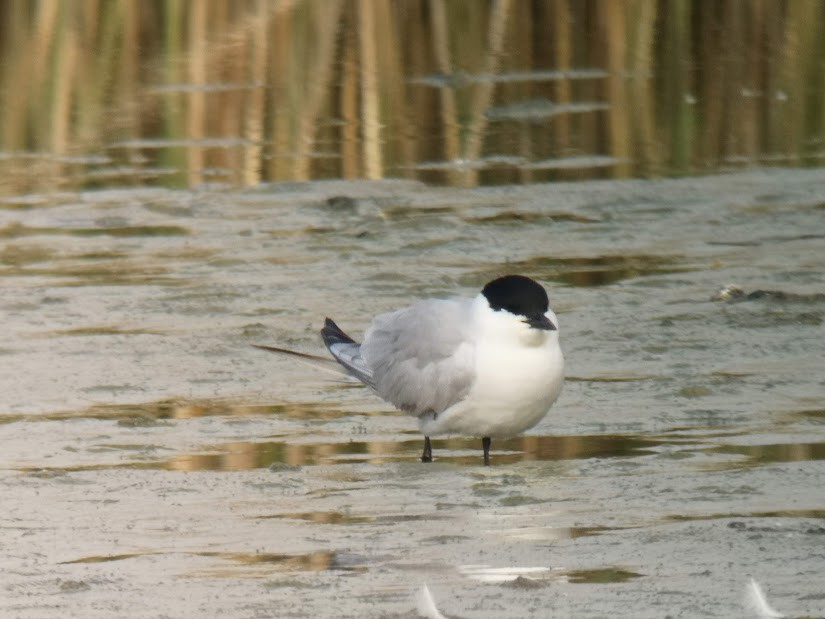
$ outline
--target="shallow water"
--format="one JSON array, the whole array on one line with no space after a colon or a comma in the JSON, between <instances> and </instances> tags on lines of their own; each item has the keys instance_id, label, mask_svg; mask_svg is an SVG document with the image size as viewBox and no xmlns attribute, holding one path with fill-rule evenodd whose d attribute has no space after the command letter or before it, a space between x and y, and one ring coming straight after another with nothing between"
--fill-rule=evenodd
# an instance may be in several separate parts
<instances>
[{"instance_id":1,"label":"shallow water","mask_svg":"<svg viewBox=\"0 0 825 619\"><path fill-rule=\"evenodd\" d=\"M427 582L442 612L454 617L747 617L741 596L749 576L761 582L774 606L792 618L825 615L822 587L825 453L825 327L825 173L821 170L756 170L711 178L581 183L455 190L402 181L279 184L243 191L128 190L22 196L0 202L0 306L7 335L0 347L0 457L2 614L15 617L114 616L416 617L413 595ZM422 443L413 423L357 386L250 347L265 342L321 353L317 331L325 314L359 335L371 316L419 297L475 292L490 276L517 271L544 281L560 320L569 378L553 412L526 436L493 442L493 467L481 467L480 440L458 438L435 439L433 465L418 462ZM731 283L745 294L718 296Z\"/></svg>"}]
</instances>

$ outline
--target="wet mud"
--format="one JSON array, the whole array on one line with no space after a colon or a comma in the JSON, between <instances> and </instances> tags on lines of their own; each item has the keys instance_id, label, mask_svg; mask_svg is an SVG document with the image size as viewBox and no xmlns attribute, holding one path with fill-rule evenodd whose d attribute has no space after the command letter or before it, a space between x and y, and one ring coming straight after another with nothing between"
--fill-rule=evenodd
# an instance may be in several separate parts
<instances>
[{"instance_id":1,"label":"wet mud","mask_svg":"<svg viewBox=\"0 0 825 619\"><path fill-rule=\"evenodd\" d=\"M662 181L594 182L455 190L402 181L283 184L242 191L206 187L203 191L127 190L33 196L0 205L0 304L6 336L0 344L0 525L2 532L0 615L12 617L417 617L415 595L426 582L441 612L448 617L746 617L744 590L751 577L761 584L773 607L791 617L821 617L825 495L819 491L825 471L825 331L825 242L820 230L825 179L821 170L755 170L720 176ZM482 467L480 439L446 437L433 440L434 463L424 466L415 424L356 385L251 347L269 343L320 354L317 332L326 314L357 335L373 316L417 297L474 293L491 275L517 271L544 281L560 321L568 375L563 394L549 416L524 436L493 442L492 467Z\"/></svg>"}]
</instances>

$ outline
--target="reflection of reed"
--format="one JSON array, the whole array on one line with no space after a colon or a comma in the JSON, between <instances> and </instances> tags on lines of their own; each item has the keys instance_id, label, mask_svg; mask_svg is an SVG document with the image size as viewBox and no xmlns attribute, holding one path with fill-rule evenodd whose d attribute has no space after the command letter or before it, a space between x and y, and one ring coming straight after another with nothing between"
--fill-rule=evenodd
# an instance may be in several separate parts
<instances>
[{"instance_id":1,"label":"reflection of reed","mask_svg":"<svg viewBox=\"0 0 825 619\"><path fill-rule=\"evenodd\" d=\"M96 405L84 410L45 414L32 415L31 419L96 419L117 420L125 425L138 424L148 424L161 420L173 419L182 420L210 416L268 416L288 419L307 420L328 420L351 416L351 412L339 409L333 405L316 402L273 404L246 404L217 400L163 400L138 404L122 404ZM125 331L109 327L98 327L91 330L87 329L71 330L63 332L70 335L135 332L141 331Z\"/></svg>"},{"instance_id":2,"label":"reflection of reed","mask_svg":"<svg viewBox=\"0 0 825 619\"><path fill-rule=\"evenodd\" d=\"M318 571L332 569L335 565L335 553L331 551L317 551L306 554L287 554L258 552L252 553L230 552L211 552L205 551L194 553L200 556L217 558L230 561L248 566L256 566L263 569L275 569L279 571Z\"/></svg>"},{"instance_id":3,"label":"reflection of reed","mask_svg":"<svg viewBox=\"0 0 825 619\"><path fill-rule=\"evenodd\" d=\"M406 441L290 442L236 442L220 445L220 453L180 455L167 463L166 467L175 470L243 470L281 465L296 466L351 462L367 462L374 464L403 460L418 461L422 440ZM655 441L647 441L634 436L612 435L591 436L524 436L493 441L493 461L500 463L539 460L564 460L597 457L623 457L643 454ZM436 458L469 464L481 464L481 444L479 439L465 438L434 439L433 447ZM293 490L288 486L283 489L288 493Z\"/></svg>"},{"instance_id":4,"label":"reflection of reed","mask_svg":"<svg viewBox=\"0 0 825 619\"><path fill-rule=\"evenodd\" d=\"M795 462L819 460L825 459L825 442L817 443L797 443L754 445L724 445L712 450L722 453L746 455L749 459L745 466L758 465L779 462Z\"/></svg>"},{"instance_id":5,"label":"reflection of reed","mask_svg":"<svg viewBox=\"0 0 825 619\"><path fill-rule=\"evenodd\" d=\"M91 184L104 175L78 174L102 166L129 180L151 179L155 165L171 167L186 184L203 182L207 172L242 185L273 180L408 174L455 184L691 171L711 165L781 161L822 164L825 138L825 88L820 61L825 54L825 19L820 1L698 3L685 0L583 3L572 0L526 3L503 0L472 4L431 0L423 6L379 0L311 0L271 3L243 0L236 2L3 3L0 16L0 151L12 154L1 162L0 191L19 191L57 183ZM491 118L490 109L549 99L557 111L541 121L517 122ZM128 144L103 163L71 159L77 154L98 153L112 144ZM609 166L588 164L596 154L613 157ZM603 69L601 75L571 77L577 69ZM203 138L235 138L234 142L207 146ZM442 166L415 171L423 161L443 162ZM548 84L537 71L560 71ZM570 165L529 165L554 158ZM494 79L515 72L524 75L519 81ZM591 104L586 112L573 113L575 103ZM160 140L146 153L146 138ZM491 156L506 155L504 169ZM45 153L24 158L16 153Z\"/></svg>"}]
</instances>

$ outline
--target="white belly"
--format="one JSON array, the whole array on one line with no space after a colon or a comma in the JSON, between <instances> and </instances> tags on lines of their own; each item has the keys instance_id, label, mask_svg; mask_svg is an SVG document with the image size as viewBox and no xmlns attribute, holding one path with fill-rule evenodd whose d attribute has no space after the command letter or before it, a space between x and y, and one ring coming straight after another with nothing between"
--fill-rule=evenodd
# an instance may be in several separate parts
<instances>
[{"instance_id":1,"label":"white belly","mask_svg":"<svg viewBox=\"0 0 825 619\"><path fill-rule=\"evenodd\" d=\"M426 435L455 434L474 436L504 437L518 434L536 425L547 413L561 392L563 381L563 356L556 337L551 337L541 346L514 345L510 348L497 346L493 349L478 349L475 362L476 379L465 399L435 416L427 415L420 418L421 431Z\"/></svg>"}]
</instances>

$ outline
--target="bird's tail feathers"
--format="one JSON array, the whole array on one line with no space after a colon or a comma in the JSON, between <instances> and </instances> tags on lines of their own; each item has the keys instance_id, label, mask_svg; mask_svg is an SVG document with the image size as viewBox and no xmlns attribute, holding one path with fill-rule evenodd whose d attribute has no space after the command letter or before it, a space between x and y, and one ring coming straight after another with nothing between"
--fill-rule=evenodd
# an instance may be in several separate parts
<instances>
[{"instance_id":1,"label":"bird's tail feathers","mask_svg":"<svg viewBox=\"0 0 825 619\"><path fill-rule=\"evenodd\" d=\"M282 355L291 357L311 367L329 372L338 376L350 374L339 363L332 359L311 354L292 350L286 348L263 345L253 345L255 348Z\"/></svg>"}]
</instances>

